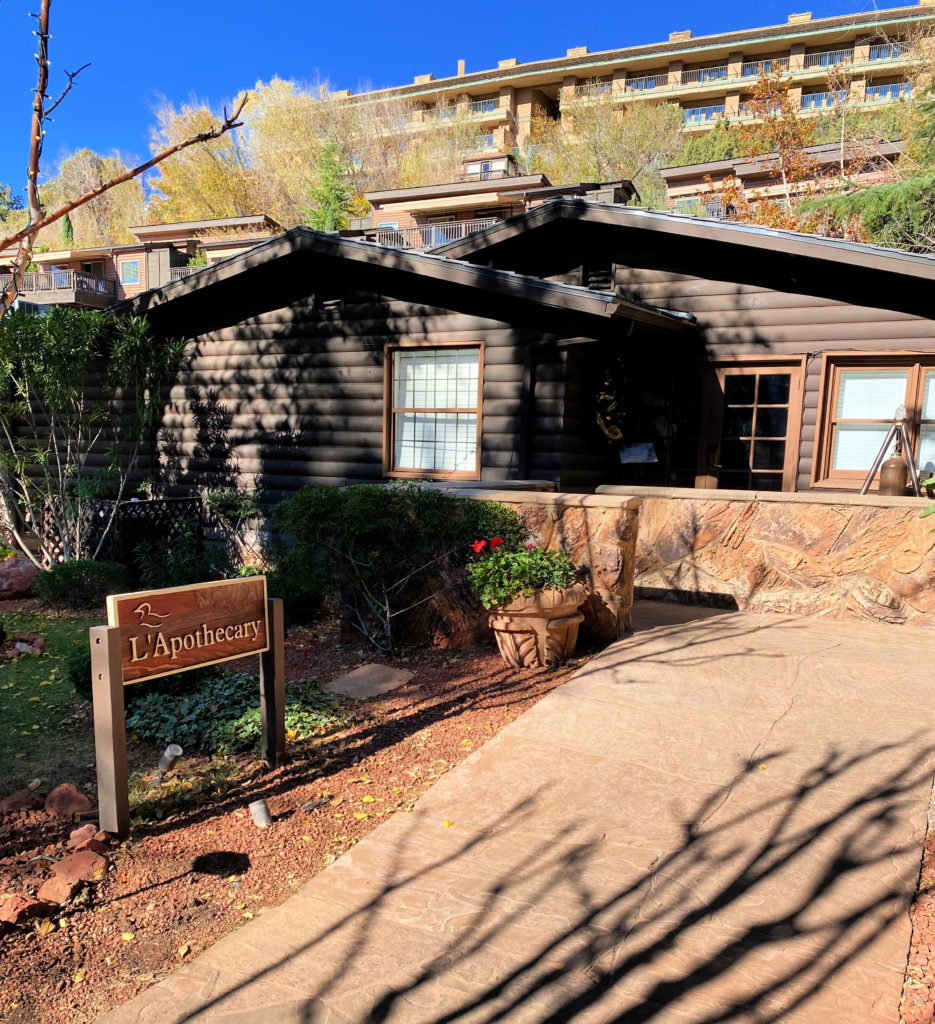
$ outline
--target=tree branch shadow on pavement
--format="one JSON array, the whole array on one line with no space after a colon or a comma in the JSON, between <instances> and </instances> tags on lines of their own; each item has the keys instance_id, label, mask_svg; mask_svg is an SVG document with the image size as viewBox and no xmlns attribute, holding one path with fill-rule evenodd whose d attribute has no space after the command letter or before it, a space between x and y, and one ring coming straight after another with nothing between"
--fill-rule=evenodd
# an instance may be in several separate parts
<instances>
[{"instance_id":1,"label":"tree branch shadow on pavement","mask_svg":"<svg viewBox=\"0 0 935 1024\"><path fill-rule=\"evenodd\" d=\"M719 789L696 806L679 839L642 866L634 862L624 836L578 835L570 823L545 836L538 819L549 788L541 786L479 830L449 856L430 855L427 824L417 810L396 837L373 898L360 898L309 941L266 946L250 976L205 999L191 1000L191 990L181 989L172 1020L190 1021L211 1010L211 1020L232 1024L269 1020L316 1024L325 1021L466 1023L520 1020L552 1024L575 1020L638 1024L677 1019L699 1024L734 1021L780 1022L831 985L845 966L864 954L861 969L873 973L872 944L908 907L918 878L919 846L909 839L894 847L888 830L930 785L932 750L919 734L898 745L881 745L852 756L829 748L821 762L798 768L788 752L772 756L770 774L789 775L765 797L757 787L758 767L738 766L741 777L726 805ZM438 898L416 926L437 951L405 962L405 935L401 933L394 977L386 947L398 901L426 903L428 890ZM284 967L296 1002L244 1011L262 997L255 983ZM361 992L360 963L380 952L384 973ZM468 895L451 900L453 874L474 879ZM881 1019L895 1019L899 992L894 985L893 1005ZM324 978L313 970L317 962L329 964Z\"/></svg>"}]
</instances>

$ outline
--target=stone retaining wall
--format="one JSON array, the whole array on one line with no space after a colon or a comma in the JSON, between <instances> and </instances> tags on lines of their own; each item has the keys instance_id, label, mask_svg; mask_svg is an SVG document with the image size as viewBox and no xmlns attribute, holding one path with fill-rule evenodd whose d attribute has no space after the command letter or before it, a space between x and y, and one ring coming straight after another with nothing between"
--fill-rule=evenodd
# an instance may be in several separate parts
<instances>
[{"instance_id":1,"label":"stone retaining wall","mask_svg":"<svg viewBox=\"0 0 935 1024\"><path fill-rule=\"evenodd\" d=\"M754 610L927 626L935 626L935 519L919 519L919 512L930 503L925 499L862 497L856 495L809 493L784 494L626 488L626 495L643 495L635 562L635 592L638 597L658 597ZM609 495L624 489L600 488Z\"/></svg>"}]
</instances>

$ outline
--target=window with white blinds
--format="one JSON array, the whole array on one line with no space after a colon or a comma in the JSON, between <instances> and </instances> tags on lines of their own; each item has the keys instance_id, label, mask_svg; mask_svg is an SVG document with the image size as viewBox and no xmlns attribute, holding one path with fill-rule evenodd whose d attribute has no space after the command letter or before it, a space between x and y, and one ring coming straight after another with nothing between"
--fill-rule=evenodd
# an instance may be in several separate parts
<instances>
[{"instance_id":1,"label":"window with white blinds","mask_svg":"<svg viewBox=\"0 0 935 1024\"><path fill-rule=\"evenodd\" d=\"M391 469L397 472L428 475L439 474L477 475L478 469L478 435L480 392L480 349L476 347L398 348L392 352Z\"/></svg>"},{"instance_id":2,"label":"window with white blinds","mask_svg":"<svg viewBox=\"0 0 935 1024\"><path fill-rule=\"evenodd\" d=\"M935 472L935 364L926 365L918 358L868 356L865 360L843 355L827 357L826 395L823 443L817 454L818 471L816 481L862 481L871 468L901 405L906 409L906 422L917 468L928 476Z\"/></svg>"}]
</instances>

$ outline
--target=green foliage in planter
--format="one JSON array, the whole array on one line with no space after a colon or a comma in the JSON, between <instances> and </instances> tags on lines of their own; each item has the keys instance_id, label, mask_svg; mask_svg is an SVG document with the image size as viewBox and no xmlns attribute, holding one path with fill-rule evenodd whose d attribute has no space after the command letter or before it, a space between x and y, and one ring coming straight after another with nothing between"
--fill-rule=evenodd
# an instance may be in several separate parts
<instances>
[{"instance_id":1,"label":"green foliage in planter","mask_svg":"<svg viewBox=\"0 0 935 1024\"><path fill-rule=\"evenodd\" d=\"M575 582L576 570L567 551L529 547L512 551L502 545L491 549L487 555L467 567L468 579L485 608L492 609L508 603L520 596L528 596L541 589L563 589Z\"/></svg>"},{"instance_id":2,"label":"green foliage in planter","mask_svg":"<svg viewBox=\"0 0 935 1024\"><path fill-rule=\"evenodd\" d=\"M300 585L337 595L356 626L381 650L391 650L394 623L412 604L460 579L473 539L496 534L512 544L520 543L524 524L513 510L498 503L448 497L437 489L412 485L356 485L341 489L324 486L305 487L273 510L273 524L291 543L276 562L277 581L295 580ZM291 599L271 581L269 593Z\"/></svg>"},{"instance_id":3,"label":"green foliage in planter","mask_svg":"<svg viewBox=\"0 0 935 1024\"><path fill-rule=\"evenodd\" d=\"M143 692L127 715L127 732L159 745L178 743L187 752L197 751L209 754L226 754L259 747L260 734L259 685L257 677L247 673L233 673L215 669L196 686L180 692L180 683L170 690L159 688L157 680L152 691ZM351 720L338 702L320 693L313 679L288 685L286 695L286 729L299 738L323 734L346 726ZM174 678L184 680L188 673Z\"/></svg>"},{"instance_id":4,"label":"green foliage in planter","mask_svg":"<svg viewBox=\"0 0 935 1024\"><path fill-rule=\"evenodd\" d=\"M46 604L54 608L92 609L102 607L108 594L124 592L128 589L128 579L125 567L117 563L85 561L76 560L58 564L40 575L37 582L37 596Z\"/></svg>"}]
</instances>

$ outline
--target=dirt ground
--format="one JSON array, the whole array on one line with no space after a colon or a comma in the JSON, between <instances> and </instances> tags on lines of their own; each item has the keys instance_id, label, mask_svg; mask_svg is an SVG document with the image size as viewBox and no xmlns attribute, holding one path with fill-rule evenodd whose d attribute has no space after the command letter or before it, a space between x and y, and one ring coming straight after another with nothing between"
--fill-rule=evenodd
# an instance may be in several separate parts
<instances>
[{"instance_id":1,"label":"dirt ground","mask_svg":"<svg viewBox=\"0 0 935 1024\"><path fill-rule=\"evenodd\" d=\"M292 747L288 765L271 773L253 759L240 759L241 781L207 804L134 827L129 840L107 851L108 869L102 882L84 887L62 913L0 934L0 1023L83 1024L139 993L230 931L280 903L392 813L404 813L443 774L566 678L586 659L575 660L552 672L520 672L507 668L491 649L406 652L392 662L415 673L408 685L357 706L354 724L338 735ZM75 825L36 811L0 817L0 894L40 886ZM913 934L899 1018L900 1024L935 1022L935 828L929 831L912 918ZM342 644L335 622L293 631L287 639L287 678L327 680L376 658L356 644ZM275 825L266 831L255 828L246 805L261 797L267 799ZM143 762L159 753L137 748L134 759Z\"/></svg>"},{"instance_id":2,"label":"dirt ground","mask_svg":"<svg viewBox=\"0 0 935 1024\"><path fill-rule=\"evenodd\" d=\"M0 1020L6 1024L81 1024L126 1001L236 927L280 903L392 813L405 813L434 781L571 674L583 661L571 661L555 671L518 671L508 668L492 649L477 650L412 652L392 662L415 672L412 680L400 689L357 705L354 725L338 735L292 748L288 765L272 773L246 758L239 763L244 779L210 803L134 827L130 839L107 852L108 869L102 881L84 887L64 911L0 935ZM34 810L0 817L0 893L38 889L75 825ZM286 643L287 679L329 679L374 658L357 645L341 645L336 623L291 632ZM263 831L255 826L246 806L261 797L267 800L275 825Z\"/></svg>"}]
</instances>

